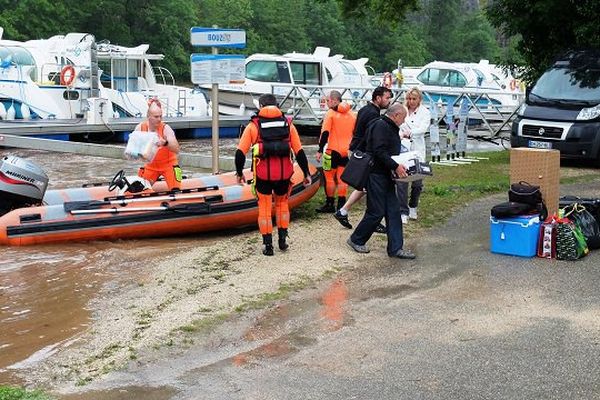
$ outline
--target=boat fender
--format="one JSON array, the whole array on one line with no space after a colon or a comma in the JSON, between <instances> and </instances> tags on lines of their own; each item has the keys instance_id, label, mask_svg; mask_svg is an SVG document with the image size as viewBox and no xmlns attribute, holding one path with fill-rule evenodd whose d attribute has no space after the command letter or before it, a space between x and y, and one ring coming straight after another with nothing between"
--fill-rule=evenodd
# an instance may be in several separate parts
<instances>
[{"instance_id":1,"label":"boat fender","mask_svg":"<svg viewBox=\"0 0 600 400\"><path fill-rule=\"evenodd\" d=\"M65 86L69 86L74 82L76 73L74 67L71 65L66 65L66 66L62 68L60 75L60 84Z\"/></svg>"},{"instance_id":2,"label":"boat fender","mask_svg":"<svg viewBox=\"0 0 600 400\"><path fill-rule=\"evenodd\" d=\"M515 79L512 79L510 82L510 88L513 92L517 87L517 83Z\"/></svg>"}]
</instances>

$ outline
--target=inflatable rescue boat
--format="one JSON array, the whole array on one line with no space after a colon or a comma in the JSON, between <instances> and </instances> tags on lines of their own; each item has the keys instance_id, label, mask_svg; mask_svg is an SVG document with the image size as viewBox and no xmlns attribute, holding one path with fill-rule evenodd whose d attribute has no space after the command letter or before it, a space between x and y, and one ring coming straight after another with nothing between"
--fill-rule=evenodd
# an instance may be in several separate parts
<instances>
[{"instance_id":1,"label":"inflatable rescue boat","mask_svg":"<svg viewBox=\"0 0 600 400\"><path fill-rule=\"evenodd\" d=\"M0 244L17 246L72 241L107 240L127 238L164 237L211 231L256 224L258 213L257 201L249 184L242 185L238 184L234 173L201 176L183 179L181 191L168 191L165 182L156 182L151 188L137 192L134 178L127 178L121 170L109 184L92 184L77 188L46 190L49 181L43 170L33 163L17 157L8 156L0 160ZM318 191L320 179L319 172L311 165L312 184L306 188L303 184L303 173L296 163L293 177L289 203L291 210L311 198ZM251 170L244 170L247 181L252 179Z\"/></svg>"}]
</instances>

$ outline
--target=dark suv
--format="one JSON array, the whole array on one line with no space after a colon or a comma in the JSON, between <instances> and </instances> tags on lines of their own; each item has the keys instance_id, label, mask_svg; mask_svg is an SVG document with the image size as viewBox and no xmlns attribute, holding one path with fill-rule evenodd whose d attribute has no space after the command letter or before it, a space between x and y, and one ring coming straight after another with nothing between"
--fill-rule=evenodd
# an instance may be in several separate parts
<instances>
[{"instance_id":1,"label":"dark suv","mask_svg":"<svg viewBox=\"0 0 600 400\"><path fill-rule=\"evenodd\" d=\"M512 126L511 139L511 146L560 150L562 158L593 160L600 165L600 50L586 50L584 51L569 51L561 57L541 76L527 95Z\"/></svg>"}]
</instances>

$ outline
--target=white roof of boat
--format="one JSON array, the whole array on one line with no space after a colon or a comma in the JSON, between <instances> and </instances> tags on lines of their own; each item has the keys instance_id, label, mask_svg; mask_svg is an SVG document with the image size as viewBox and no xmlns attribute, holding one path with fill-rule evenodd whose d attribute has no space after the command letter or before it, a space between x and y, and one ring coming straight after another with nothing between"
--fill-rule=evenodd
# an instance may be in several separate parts
<instances>
[{"instance_id":1,"label":"white roof of boat","mask_svg":"<svg viewBox=\"0 0 600 400\"><path fill-rule=\"evenodd\" d=\"M128 47L116 45L105 42L98 42L97 47L97 54L99 59L135 59L162 60L165 56L162 54L151 54L147 53L149 46L148 44L144 44L134 47Z\"/></svg>"},{"instance_id":2,"label":"white roof of boat","mask_svg":"<svg viewBox=\"0 0 600 400\"><path fill-rule=\"evenodd\" d=\"M360 58L355 60L345 59L343 55L337 54L330 56L330 49L322 46L316 46L314 53L302 53L298 52L286 53L282 55L263 53L256 53L249 56L247 60L252 60L256 59L274 61L291 60L320 62L333 61L346 61L360 66L360 65L364 66L368 62L368 58Z\"/></svg>"}]
</instances>

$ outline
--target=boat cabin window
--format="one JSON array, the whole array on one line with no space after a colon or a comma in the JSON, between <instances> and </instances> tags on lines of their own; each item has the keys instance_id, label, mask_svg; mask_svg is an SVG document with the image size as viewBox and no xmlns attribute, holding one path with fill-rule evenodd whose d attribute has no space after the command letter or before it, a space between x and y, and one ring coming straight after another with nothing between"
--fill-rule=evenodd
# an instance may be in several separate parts
<instances>
[{"instance_id":1,"label":"boat cabin window","mask_svg":"<svg viewBox=\"0 0 600 400\"><path fill-rule=\"evenodd\" d=\"M434 68L428 68L419 74L417 78L418 80L427 85L443 86L456 87L462 87L466 86L467 81L465 77L461 72L454 70Z\"/></svg>"},{"instance_id":2,"label":"boat cabin window","mask_svg":"<svg viewBox=\"0 0 600 400\"><path fill-rule=\"evenodd\" d=\"M345 61L340 61L339 63L342 68L343 73L347 75L359 75L359 73L352 63Z\"/></svg>"},{"instance_id":3,"label":"boat cabin window","mask_svg":"<svg viewBox=\"0 0 600 400\"><path fill-rule=\"evenodd\" d=\"M252 60L246 64L246 78L257 81L264 82L292 83L287 63L283 61L274 61Z\"/></svg>"},{"instance_id":4,"label":"boat cabin window","mask_svg":"<svg viewBox=\"0 0 600 400\"><path fill-rule=\"evenodd\" d=\"M474 71L477 77L477 86L481 86L482 84L485 80L485 75L479 70L475 68L471 69Z\"/></svg>"},{"instance_id":5,"label":"boat cabin window","mask_svg":"<svg viewBox=\"0 0 600 400\"><path fill-rule=\"evenodd\" d=\"M290 62L291 69L293 78L295 84L316 85L321 85L320 63L303 62Z\"/></svg>"},{"instance_id":6,"label":"boat cabin window","mask_svg":"<svg viewBox=\"0 0 600 400\"><path fill-rule=\"evenodd\" d=\"M18 66L33 66L31 72L31 76L33 80L37 74L36 68L36 63L33 57L30 52L26 49L21 47L5 46L0 46L0 63L9 62L13 63Z\"/></svg>"},{"instance_id":7,"label":"boat cabin window","mask_svg":"<svg viewBox=\"0 0 600 400\"><path fill-rule=\"evenodd\" d=\"M143 60L131 59L114 59L110 60L99 60L99 68L102 72L100 79L103 86L111 88L115 90L126 92L134 92L142 90L139 86L139 77L143 77Z\"/></svg>"}]
</instances>

